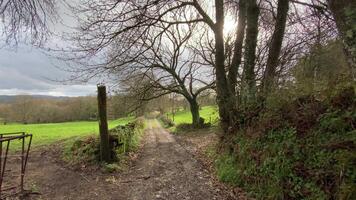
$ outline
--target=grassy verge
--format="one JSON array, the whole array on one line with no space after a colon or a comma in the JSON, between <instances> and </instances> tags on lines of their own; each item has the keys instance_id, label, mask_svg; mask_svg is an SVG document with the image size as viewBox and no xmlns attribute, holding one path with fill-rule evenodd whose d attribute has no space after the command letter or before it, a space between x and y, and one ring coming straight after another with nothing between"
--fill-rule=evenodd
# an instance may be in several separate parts
<instances>
[{"instance_id":1,"label":"grassy verge","mask_svg":"<svg viewBox=\"0 0 356 200\"><path fill-rule=\"evenodd\" d=\"M98 122L94 121L83 121L79 122L71 122L59 123L37 124L26 124L28 125L20 124L16 124L0 125L0 133L15 132L24 132L33 134L33 147L37 146L48 145L56 142L62 140L75 137L81 137L96 134L98 134L99 129L98 126ZM112 128L118 125L123 125L133 120L132 116L126 118L122 118L115 120L109 121L109 127ZM10 150L16 150L20 148L20 144L17 142L13 142Z\"/></svg>"}]
</instances>

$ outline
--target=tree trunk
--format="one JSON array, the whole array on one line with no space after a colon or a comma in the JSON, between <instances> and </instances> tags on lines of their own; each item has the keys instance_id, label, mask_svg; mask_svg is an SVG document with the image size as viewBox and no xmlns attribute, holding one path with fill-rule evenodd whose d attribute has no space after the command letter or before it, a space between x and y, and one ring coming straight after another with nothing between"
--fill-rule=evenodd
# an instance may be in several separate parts
<instances>
[{"instance_id":1,"label":"tree trunk","mask_svg":"<svg viewBox=\"0 0 356 200\"><path fill-rule=\"evenodd\" d=\"M202 125L200 119L199 106L196 100L197 99L193 99L189 100L191 114L192 116L192 123L193 127L199 128Z\"/></svg>"},{"instance_id":2,"label":"tree trunk","mask_svg":"<svg viewBox=\"0 0 356 200\"><path fill-rule=\"evenodd\" d=\"M233 95L231 95L228 85L227 80L225 68L224 38L223 34L224 20L224 0L215 0L216 14L216 22L214 30L215 38L215 51L216 49L215 58L216 80L217 101L219 109L220 124L225 134L227 133L229 128L233 125L232 117L233 113L232 111L235 107L235 103Z\"/></svg>"},{"instance_id":3,"label":"tree trunk","mask_svg":"<svg viewBox=\"0 0 356 200\"><path fill-rule=\"evenodd\" d=\"M100 136L100 155L101 161L108 162L112 161L111 160L111 152L109 142L108 126L107 121L107 110L106 105L107 107L106 98L106 87L103 85L98 85L97 89L98 91L98 97L97 95L98 103L99 124Z\"/></svg>"},{"instance_id":4,"label":"tree trunk","mask_svg":"<svg viewBox=\"0 0 356 200\"><path fill-rule=\"evenodd\" d=\"M237 80L238 70L241 63L242 55L242 50L245 33L246 21L246 4L245 0L240 0L239 3L238 23L236 35L236 38L234 46L234 53L228 76L230 90L232 94L232 95L237 96L236 91Z\"/></svg>"},{"instance_id":5,"label":"tree trunk","mask_svg":"<svg viewBox=\"0 0 356 200\"><path fill-rule=\"evenodd\" d=\"M284 35L286 26L286 22L288 13L289 5L289 0L278 0L277 17L275 26L271 41L271 42L268 55L267 64L262 85L262 93L263 97L266 97L272 88L276 80L276 69L278 65L278 62L281 49Z\"/></svg>"},{"instance_id":6,"label":"tree trunk","mask_svg":"<svg viewBox=\"0 0 356 200\"><path fill-rule=\"evenodd\" d=\"M249 0L247 4L247 18L246 41L245 53L244 76L244 83L243 94L247 104L254 103L255 101L256 89L255 74L254 69L255 67L256 51L257 44L258 28L259 7L256 3L256 0Z\"/></svg>"},{"instance_id":7,"label":"tree trunk","mask_svg":"<svg viewBox=\"0 0 356 200\"><path fill-rule=\"evenodd\" d=\"M356 80L356 28L355 24L356 20L356 0L327 0L330 9L332 13L341 36L344 45L344 49L348 62L353 80Z\"/></svg>"}]
</instances>

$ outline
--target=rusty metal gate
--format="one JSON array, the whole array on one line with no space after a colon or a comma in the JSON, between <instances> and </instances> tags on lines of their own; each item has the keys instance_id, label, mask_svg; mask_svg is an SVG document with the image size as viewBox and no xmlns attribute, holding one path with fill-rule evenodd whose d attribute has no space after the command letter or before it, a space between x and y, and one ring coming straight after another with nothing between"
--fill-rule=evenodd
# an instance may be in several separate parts
<instances>
[{"instance_id":1,"label":"rusty metal gate","mask_svg":"<svg viewBox=\"0 0 356 200\"><path fill-rule=\"evenodd\" d=\"M10 197L10 196L23 195L25 194L24 185L24 178L30 149L32 141L32 134L28 134L24 132L16 132L14 133L0 133L0 199L4 199ZM19 169L7 169L6 166L10 159L14 159L14 162L18 162ZM21 147L20 150L12 151L10 150L13 145L17 145Z\"/></svg>"}]
</instances>

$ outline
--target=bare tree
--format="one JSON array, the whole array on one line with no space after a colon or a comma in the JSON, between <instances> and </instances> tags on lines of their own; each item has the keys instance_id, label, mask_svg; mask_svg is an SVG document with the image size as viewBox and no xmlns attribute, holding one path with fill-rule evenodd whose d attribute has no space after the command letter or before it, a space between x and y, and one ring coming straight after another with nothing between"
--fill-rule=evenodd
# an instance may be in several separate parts
<instances>
[{"instance_id":1,"label":"bare tree","mask_svg":"<svg viewBox=\"0 0 356 200\"><path fill-rule=\"evenodd\" d=\"M111 63L110 68L115 69L117 74L121 77L123 82L130 82L133 80L146 80L145 84L136 83L140 85L125 84L130 86L129 90L135 90L141 101L148 101L162 96L167 94L174 93L182 95L189 103L192 116L192 121L194 126L199 127L201 124L197 97L204 91L213 88L215 83L212 77L213 73L212 67L203 67L198 61L193 51L189 48L188 43L194 28L189 26L185 26L177 24L167 27L162 22L155 25L160 34L148 37L141 41L148 50L136 56L126 55L126 58L131 57L130 61L124 64L120 61ZM116 57L116 51L112 51L111 57Z\"/></svg>"},{"instance_id":2,"label":"bare tree","mask_svg":"<svg viewBox=\"0 0 356 200\"><path fill-rule=\"evenodd\" d=\"M169 77L174 77L176 72L163 70L162 66L167 70L172 62L166 60L162 60L161 50L152 44L163 44L157 41L168 41L165 34L170 32L171 27L178 26L199 27L193 32L190 40L195 40L196 46L192 48L199 58L193 66L213 66L215 74L215 87L221 125L225 133L234 133L238 125L237 117L239 106L235 98L242 92L252 102L256 101L255 97L259 92L269 90L270 83L279 81L281 75L285 73L292 65L298 54L307 53L306 47L321 38L330 38L327 31L334 26L314 25L317 21L323 23L328 20L329 14L321 11L325 7L320 0L310 3L293 0L278 1L266 0L262 1L252 0L227 1L219 0L212 1L200 0L180 0L176 1L150 0L144 1L134 0L130 1L126 0L120 1L87 0L85 4L75 7L75 11L81 16L81 25L78 29L78 33L71 38L75 41L74 48L69 51L74 56L71 60L84 67L75 68L73 72L79 72L80 76L90 78L95 74L112 73L122 66L131 66L133 70L139 62L139 71L150 79L153 87L169 89L186 96L192 95L189 87L185 89L189 92L176 91L182 85L177 77L173 82ZM233 38L227 39L224 34L225 17L233 11L238 13L238 28ZM287 15L289 4L292 4L291 15ZM184 61L185 56L179 56L180 63ZM320 31L314 27L323 27ZM110 57L108 52L115 52ZM262 85L267 85L263 91ZM190 69L189 65L183 68ZM176 35L176 30L171 32ZM171 58L176 57L172 53ZM319 17L319 21L314 20Z\"/></svg>"},{"instance_id":3,"label":"bare tree","mask_svg":"<svg viewBox=\"0 0 356 200\"><path fill-rule=\"evenodd\" d=\"M199 24L207 29L213 36L214 59L217 99L222 128L227 131L229 127L234 126L235 123L233 119L234 111L236 107L235 96L229 89L227 73L225 66L225 45L223 29L224 25L225 9L224 1L220 0L215 0L215 10L210 9L212 5L210 1L176 1L150 0L145 2L139 1L123 1L113 2L89 0L87 3L75 9L83 19L78 34L73 38L76 42L75 46L80 47L72 49L71 53L77 58L83 58L76 63L86 67L84 76L90 78L93 73L103 73L108 72L113 69L107 67L111 60L108 60L104 63L88 63L88 61L92 62L94 57L98 55L102 56L109 49L113 43L120 43L121 47L116 56L121 63L126 63L131 62L131 58L138 56L143 52L147 51L147 47L139 42L153 35L161 35L156 30L157 23L163 23L168 27L177 24ZM75 72L83 72L81 68ZM178 18L172 18L172 16L178 16ZM234 51L240 51L237 47ZM126 56L130 53L130 59Z\"/></svg>"},{"instance_id":4,"label":"bare tree","mask_svg":"<svg viewBox=\"0 0 356 200\"><path fill-rule=\"evenodd\" d=\"M2 20L2 25L1 31L4 37L7 44L17 44L19 40L29 38L31 43L39 45L46 39L50 32L48 25L49 22L53 22L56 18L55 0L0 0L0 17Z\"/></svg>"},{"instance_id":5,"label":"bare tree","mask_svg":"<svg viewBox=\"0 0 356 200\"><path fill-rule=\"evenodd\" d=\"M23 122L21 123L27 124L29 121L30 113L31 113L33 108L32 107L33 103L32 98L31 96L23 95L16 97L15 103L12 108L14 109L14 112L16 121Z\"/></svg>"}]
</instances>

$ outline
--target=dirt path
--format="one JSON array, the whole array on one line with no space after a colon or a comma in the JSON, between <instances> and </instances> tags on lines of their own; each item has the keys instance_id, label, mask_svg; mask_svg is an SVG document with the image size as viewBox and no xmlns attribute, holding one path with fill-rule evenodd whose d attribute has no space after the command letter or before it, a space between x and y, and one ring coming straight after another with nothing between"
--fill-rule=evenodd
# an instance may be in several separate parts
<instances>
[{"instance_id":1,"label":"dirt path","mask_svg":"<svg viewBox=\"0 0 356 200\"><path fill-rule=\"evenodd\" d=\"M172 135L162 128L156 120L149 120L149 126L143 139L144 143L141 152L130 168L123 173L105 174L97 171L92 173L76 171L65 167L50 151L33 151L28 165L27 186L39 191L40 195L32 195L30 199L102 199L106 200L113 199L130 199L134 200L169 199L176 200L190 199L194 200L205 199L229 199L228 194L214 187L212 179L208 172L184 147L177 143L173 135Z\"/></svg>"},{"instance_id":2,"label":"dirt path","mask_svg":"<svg viewBox=\"0 0 356 200\"><path fill-rule=\"evenodd\" d=\"M128 199L199 199L225 199L215 191L210 180L210 178L206 171L204 171L197 161L181 146L175 141L174 137L162 128L160 126L155 120L150 122L151 127L147 131L145 145L143 149L143 153L133 169L124 178L128 180L135 180L127 184L128 187L127 194Z\"/></svg>"}]
</instances>

